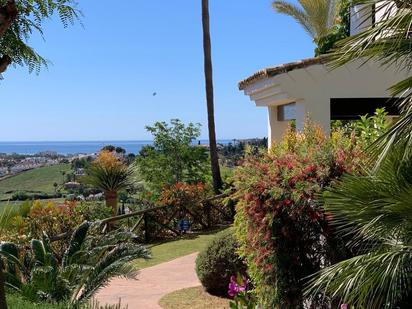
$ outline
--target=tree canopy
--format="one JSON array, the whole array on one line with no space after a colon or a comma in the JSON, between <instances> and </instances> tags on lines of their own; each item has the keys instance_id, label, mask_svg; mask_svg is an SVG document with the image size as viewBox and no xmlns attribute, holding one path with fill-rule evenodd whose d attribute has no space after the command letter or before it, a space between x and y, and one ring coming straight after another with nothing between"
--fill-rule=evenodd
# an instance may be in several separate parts
<instances>
[{"instance_id":1,"label":"tree canopy","mask_svg":"<svg viewBox=\"0 0 412 309\"><path fill-rule=\"evenodd\" d=\"M73 24L77 21L80 21L81 13L77 7L77 1L73 0L0 0L0 74L4 72L10 64L23 66L27 66L30 72L39 72L41 68L47 66L47 60L37 53L28 43L31 35L37 32L43 37L43 25L44 21L50 19L55 15L59 17L64 27Z\"/></svg>"},{"instance_id":2,"label":"tree canopy","mask_svg":"<svg viewBox=\"0 0 412 309\"><path fill-rule=\"evenodd\" d=\"M200 125L191 123L186 126L178 119L172 119L170 123L162 122L157 122L152 126L147 126L146 129L153 135L154 139L153 145L148 145L143 147L136 159L139 174L143 179L151 190L159 193L164 186L180 182L194 182L205 181L209 174L207 148L195 145L193 143L200 135Z\"/></svg>"}]
</instances>

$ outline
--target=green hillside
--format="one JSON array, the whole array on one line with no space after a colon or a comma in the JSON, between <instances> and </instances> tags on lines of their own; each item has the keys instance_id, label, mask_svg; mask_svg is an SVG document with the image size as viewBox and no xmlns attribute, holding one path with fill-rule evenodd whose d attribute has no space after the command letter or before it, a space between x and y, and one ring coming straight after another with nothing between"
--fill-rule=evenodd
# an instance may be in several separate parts
<instances>
[{"instance_id":1,"label":"green hillside","mask_svg":"<svg viewBox=\"0 0 412 309\"><path fill-rule=\"evenodd\" d=\"M59 165L38 168L21 173L17 175L0 181L0 199L5 199L9 198L13 194L5 192L14 191L12 192L21 191L35 191L47 193L53 193L54 189L53 185L56 181L56 183L61 184L63 181L62 171L66 172L70 170L70 164L63 164Z\"/></svg>"}]
</instances>

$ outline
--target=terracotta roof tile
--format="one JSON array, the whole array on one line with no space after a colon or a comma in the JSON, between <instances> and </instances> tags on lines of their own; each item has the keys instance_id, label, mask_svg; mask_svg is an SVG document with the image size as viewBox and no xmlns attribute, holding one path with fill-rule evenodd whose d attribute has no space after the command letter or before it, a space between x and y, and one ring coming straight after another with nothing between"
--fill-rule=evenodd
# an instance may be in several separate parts
<instances>
[{"instance_id":1,"label":"terracotta roof tile","mask_svg":"<svg viewBox=\"0 0 412 309\"><path fill-rule=\"evenodd\" d=\"M240 90L244 90L248 86L264 78L272 77L280 74L289 72L298 69L304 68L312 65L326 63L326 55L318 57L309 58L294 62L287 63L272 67L267 68L257 72L251 76L241 81L238 86Z\"/></svg>"}]
</instances>

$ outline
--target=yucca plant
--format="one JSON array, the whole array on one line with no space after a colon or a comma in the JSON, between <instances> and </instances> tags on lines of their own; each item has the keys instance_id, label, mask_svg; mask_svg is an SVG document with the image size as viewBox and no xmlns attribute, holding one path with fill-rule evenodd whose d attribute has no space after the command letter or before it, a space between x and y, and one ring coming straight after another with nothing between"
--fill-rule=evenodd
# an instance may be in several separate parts
<instances>
[{"instance_id":1,"label":"yucca plant","mask_svg":"<svg viewBox=\"0 0 412 309\"><path fill-rule=\"evenodd\" d=\"M97 159L87 168L87 175L85 179L86 182L104 191L106 203L107 206L113 208L113 214L116 215L118 208L118 193L120 190L128 188L131 183L133 171L113 153L109 151L101 151Z\"/></svg>"},{"instance_id":2,"label":"yucca plant","mask_svg":"<svg viewBox=\"0 0 412 309\"><path fill-rule=\"evenodd\" d=\"M57 260L50 246L50 242L46 234L42 240L32 240L29 251L23 253L13 244L2 244L0 251L7 257L6 274L6 284L11 288L17 291L30 300L38 302L43 301L54 302L67 301L74 306L87 302L97 290L105 286L113 276L129 276L132 270L128 262L138 258L149 258L149 253L146 248L136 243L137 236L127 231L116 230L104 235L98 233L98 223L83 222L74 232L71 238L70 244L61 262Z\"/></svg>"},{"instance_id":3,"label":"yucca plant","mask_svg":"<svg viewBox=\"0 0 412 309\"><path fill-rule=\"evenodd\" d=\"M351 239L348 245L356 253L354 257L325 268L309 281L307 285L307 293L314 297L320 294L349 304L355 308L410 308L412 300L412 158L402 160L404 154L401 147L392 151L375 171L371 170L366 176L346 176L343 181L328 191L325 195L325 209L330 212L337 232L346 238Z\"/></svg>"}]
</instances>

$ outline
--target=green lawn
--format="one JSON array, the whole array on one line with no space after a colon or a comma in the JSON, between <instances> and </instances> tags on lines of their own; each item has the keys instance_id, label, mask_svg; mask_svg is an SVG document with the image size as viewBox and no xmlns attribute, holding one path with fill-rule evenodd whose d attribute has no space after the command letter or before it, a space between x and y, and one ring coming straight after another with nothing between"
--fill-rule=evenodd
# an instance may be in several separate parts
<instances>
[{"instance_id":1,"label":"green lawn","mask_svg":"<svg viewBox=\"0 0 412 309\"><path fill-rule=\"evenodd\" d=\"M211 308L216 309L226 309L230 308L228 299L213 296L204 291L202 287L196 287L192 288L188 288L173 292L161 298L159 304L162 308L167 309L207 309Z\"/></svg>"},{"instance_id":2,"label":"green lawn","mask_svg":"<svg viewBox=\"0 0 412 309\"><path fill-rule=\"evenodd\" d=\"M151 249L152 255L152 259L147 260L138 260L132 263L137 268L135 269L140 269L153 266L158 264L172 260L176 258L190 254L195 252L199 252L203 250L209 243L213 239L220 233L224 230L220 229L204 234L198 234L188 235L180 239L168 242L157 244L149 245L148 248Z\"/></svg>"},{"instance_id":3,"label":"green lawn","mask_svg":"<svg viewBox=\"0 0 412 309\"><path fill-rule=\"evenodd\" d=\"M6 194L6 192L13 191L36 191L53 194L54 190L53 184L55 183L62 184L63 178L61 171L69 172L70 168L70 164L61 164L56 166L43 167L27 171L11 177L0 181L0 199L6 199L11 197L11 194Z\"/></svg>"}]
</instances>

